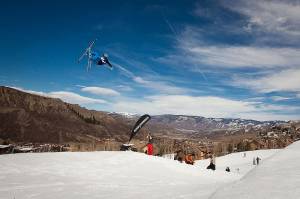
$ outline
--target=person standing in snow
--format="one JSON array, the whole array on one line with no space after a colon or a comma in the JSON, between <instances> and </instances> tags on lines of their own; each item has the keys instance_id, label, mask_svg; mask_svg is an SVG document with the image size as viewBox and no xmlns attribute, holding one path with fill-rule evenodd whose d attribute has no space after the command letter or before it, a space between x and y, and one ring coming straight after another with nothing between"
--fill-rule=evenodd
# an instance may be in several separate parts
<instances>
[{"instance_id":1,"label":"person standing in snow","mask_svg":"<svg viewBox=\"0 0 300 199\"><path fill-rule=\"evenodd\" d=\"M261 159L258 157L257 156L256 161L256 162L258 166Z\"/></svg>"},{"instance_id":2,"label":"person standing in snow","mask_svg":"<svg viewBox=\"0 0 300 199\"><path fill-rule=\"evenodd\" d=\"M149 155L153 155L153 144L149 142L147 145L147 154Z\"/></svg>"},{"instance_id":3,"label":"person standing in snow","mask_svg":"<svg viewBox=\"0 0 300 199\"><path fill-rule=\"evenodd\" d=\"M214 154L212 156L212 161L215 166L216 164L216 158Z\"/></svg>"},{"instance_id":4,"label":"person standing in snow","mask_svg":"<svg viewBox=\"0 0 300 199\"><path fill-rule=\"evenodd\" d=\"M253 165L256 165L256 160L254 156L253 159Z\"/></svg>"},{"instance_id":5,"label":"person standing in snow","mask_svg":"<svg viewBox=\"0 0 300 199\"><path fill-rule=\"evenodd\" d=\"M211 157L209 167L208 165L207 169L215 170L216 168L215 161L215 157L213 154Z\"/></svg>"},{"instance_id":6,"label":"person standing in snow","mask_svg":"<svg viewBox=\"0 0 300 199\"><path fill-rule=\"evenodd\" d=\"M150 133L149 132L146 138L148 139L148 143L146 145L143 149L145 153L145 154L149 155L153 155L153 139Z\"/></svg>"}]
</instances>

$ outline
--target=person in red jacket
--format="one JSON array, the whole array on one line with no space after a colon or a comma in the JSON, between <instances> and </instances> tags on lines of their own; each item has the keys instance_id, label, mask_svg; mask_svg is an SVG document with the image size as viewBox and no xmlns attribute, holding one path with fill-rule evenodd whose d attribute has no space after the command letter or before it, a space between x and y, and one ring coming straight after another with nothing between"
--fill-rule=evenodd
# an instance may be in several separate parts
<instances>
[{"instance_id":1,"label":"person in red jacket","mask_svg":"<svg viewBox=\"0 0 300 199\"><path fill-rule=\"evenodd\" d=\"M149 142L147 145L147 154L149 155L153 155L153 144Z\"/></svg>"}]
</instances>

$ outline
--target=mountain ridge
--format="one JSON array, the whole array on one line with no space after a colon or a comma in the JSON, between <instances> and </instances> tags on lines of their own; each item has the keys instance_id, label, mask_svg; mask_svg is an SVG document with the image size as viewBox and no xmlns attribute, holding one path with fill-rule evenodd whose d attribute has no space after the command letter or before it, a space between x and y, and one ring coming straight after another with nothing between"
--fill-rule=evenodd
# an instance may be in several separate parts
<instances>
[{"instance_id":1,"label":"mountain ridge","mask_svg":"<svg viewBox=\"0 0 300 199\"><path fill-rule=\"evenodd\" d=\"M114 139L118 141L123 142L127 140L132 126L139 117L137 114L119 113L115 113L92 110L87 109L75 104L66 103L59 99L29 93L8 87L0 86L0 138L23 142L52 142L56 143L71 142L90 142L92 136L96 139ZM284 121L262 121L242 119L222 118L207 118L200 116L177 115L165 114L163 115L153 115L152 118L137 137L142 139L147 132L151 132L154 136L185 139L200 139L204 137L221 137L225 135L256 135L259 131L264 131L275 125L288 123Z\"/></svg>"}]
</instances>

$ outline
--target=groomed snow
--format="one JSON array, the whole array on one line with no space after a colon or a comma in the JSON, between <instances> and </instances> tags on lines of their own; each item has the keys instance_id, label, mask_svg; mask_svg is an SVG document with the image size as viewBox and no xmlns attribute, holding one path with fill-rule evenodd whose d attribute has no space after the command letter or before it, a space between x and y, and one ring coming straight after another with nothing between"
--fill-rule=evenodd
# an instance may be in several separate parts
<instances>
[{"instance_id":1,"label":"groomed snow","mask_svg":"<svg viewBox=\"0 0 300 199\"><path fill-rule=\"evenodd\" d=\"M247 174L240 180L236 182L219 189L213 194L212 199L238 199L242 198L253 199L295 199L300 198L300 142L298 141L289 146L283 150L277 153L255 169L252 170Z\"/></svg>"},{"instance_id":2,"label":"groomed snow","mask_svg":"<svg viewBox=\"0 0 300 199\"><path fill-rule=\"evenodd\" d=\"M218 191L244 181L243 176L252 175L253 171L258 171L266 165L272 164L272 155L278 153L278 155L285 153L279 150L248 151L245 158L242 153L231 154L223 157L216 158L217 171L205 170L208 164L208 160L199 161L194 165L189 165L165 158L150 156L141 153L129 152L86 152L42 153L12 154L0 156L0 198L11 199L57 199L61 198L66 199L79 199L86 198L90 199L109 198L118 198L116 199L128 198L210 198L213 193L218 198ZM252 159L257 156L263 159L262 165L256 166L252 166ZM229 173L224 171L227 165L233 171ZM246 187L244 191L249 192Z\"/></svg>"}]
</instances>

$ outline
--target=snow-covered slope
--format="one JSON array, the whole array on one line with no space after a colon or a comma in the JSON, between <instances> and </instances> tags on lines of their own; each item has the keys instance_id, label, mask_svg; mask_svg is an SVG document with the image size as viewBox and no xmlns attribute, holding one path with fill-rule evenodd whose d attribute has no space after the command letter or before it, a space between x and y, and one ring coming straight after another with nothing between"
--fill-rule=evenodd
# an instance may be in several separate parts
<instances>
[{"instance_id":1,"label":"snow-covered slope","mask_svg":"<svg viewBox=\"0 0 300 199\"><path fill-rule=\"evenodd\" d=\"M238 199L243 198L252 199L293 199L300 198L300 142L296 142L291 145L268 159L268 160L264 162L255 169L249 172L244 178L237 182L226 186L220 189L213 195L212 199Z\"/></svg>"},{"instance_id":2,"label":"snow-covered slope","mask_svg":"<svg viewBox=\"0 0 300 199\"><path fill-rule=\"evenodd\" d=\"M262 160L261 163L265 161L274 154L282 150L278 149L272 149L270 150L249 151L248 151L244 153L245 152L238 153L234 153L224 156L216 158L216 169L219 170L224 171L228 166L233 174L234 173L240 174L240 177L244 176L247 173L251 170L257 167L255 166L257 165L253 165L253 158L259 157ZM209 159L205 160L196 162L196 165L202 168L206 167L209 163Z\"/></svg>"},{"instance_id":3,"label":"snow-covered slope","mask_svg":"<svg viewBox=\"0 0 300 199\"><path fill-rule=\"evenodd\" d=\"M235 175L227 175L222 172L208 172L197 167L179 163L173 160L150 156L144 154L131 152L93 152L87 153L83 152L81 153L53 153L31 154L22 154L6 155L0 156L0 198L15 199L35 198L44 199L79 199L86 198L90 199L109 198L193 198L201 196L205 198L217 188L225 183L230 182L239 177Z\"/></svg>"},{"instance_id":4,"label":"snow-covered slope","mask_svg":"<svg viewBox=\"0 0 300 199\"><path fill-rule=\"evenodd\" d=\"M183 198L208 198L218 190L238 181L250 170L255 167L252 164L252 158L258 156L265 160L262 165L256 167L259 169L269 162L267 158L278 152L278 150L271 150L267 151L259 151L247 152L247 156L244 158L242 153L231 154L223 157L217 158L217 171L205 170L208 164L208 160L199 161L194 165L189 165L172 160L159 157L149 156L140 153L128 152L88 152L44 153L18 154L4 155L0 156L0 198L14 199L56 199L60 198L69 199L79 199L86 198L90 199L107 198ZM224 171L227 165L231 168L233 172L228 173ZM235 171L237 167L241 170L239 172ZM244 191L249 192L245 187ZM279 152L279 155L285 153ZM251 174L251 170L247 176Z\"/></svg>"}]
</instances>

